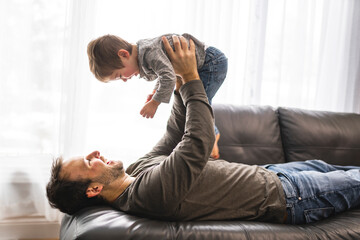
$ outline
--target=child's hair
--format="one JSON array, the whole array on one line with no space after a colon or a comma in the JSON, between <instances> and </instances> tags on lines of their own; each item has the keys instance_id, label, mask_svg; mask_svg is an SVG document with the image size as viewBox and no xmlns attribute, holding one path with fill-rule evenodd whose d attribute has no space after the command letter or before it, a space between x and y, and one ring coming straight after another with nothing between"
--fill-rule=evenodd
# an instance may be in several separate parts
<instances>
[{"instance_id":1,"label":"child's hair","mask_svg":"<svg viewBox=\"0 0 360 240\"><path fill-rule=\"evenodd\" d=\"M132 51L132 45L118 36L108 34L91 41L87 47L87 52L89 60L89 66L91 71L95 76L99 80L103 82L106 81L104 79L110 76L115 69L120 69L124 67L122 62L118 55L118 51L121 49L127 50L131 55Z\"/></svg>"}]
</instances>

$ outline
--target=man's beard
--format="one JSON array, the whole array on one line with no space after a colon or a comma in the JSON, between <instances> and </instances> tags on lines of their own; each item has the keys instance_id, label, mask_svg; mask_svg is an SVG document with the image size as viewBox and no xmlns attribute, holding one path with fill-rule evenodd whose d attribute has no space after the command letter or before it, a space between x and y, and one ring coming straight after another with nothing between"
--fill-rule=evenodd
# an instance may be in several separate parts
<instances>
[{"instance_id":1,"label":"man's beard","mask_svg":"<svg viewBox=\"0 0 360 240\"><path fill-rule=\"evenodd\" d=\"M107 185L114 181L119 177L120 177L125 174L124 173L123 165L121 164L116 164L109 168L107 169L105 173L101 176L94 179L93 178L93 182L98 182L102 184Z\"/></svg>"}]
</instances>

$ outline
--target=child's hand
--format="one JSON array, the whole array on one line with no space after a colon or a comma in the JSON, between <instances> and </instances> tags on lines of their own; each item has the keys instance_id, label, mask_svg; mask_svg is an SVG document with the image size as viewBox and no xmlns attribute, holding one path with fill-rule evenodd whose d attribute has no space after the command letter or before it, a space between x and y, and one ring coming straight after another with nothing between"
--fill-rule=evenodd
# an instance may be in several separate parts
<instances>
[{"instance_id":1,"label":"child's hand","mask_svg":"<svg viewBox=\"0 0 360 240\"><path fill-rule=\"evenodd\" d=\"M160 103L160 102L157 101L153 99L151 100L145 104L145 106L141 109L140 114L144 117L149 118L153 118Z\"/></svg>"},{"instance_id":2,"label":"child's hand","mask_svg":"<svg viewBox=\"0 0 360 240\"><path fill-rule=\"evenodd\" d=\"M146 103L150 101L155 93L156 91L157 90L153 90L153 92L147 96L147 98Z\"/></svg>"}]
</instances>

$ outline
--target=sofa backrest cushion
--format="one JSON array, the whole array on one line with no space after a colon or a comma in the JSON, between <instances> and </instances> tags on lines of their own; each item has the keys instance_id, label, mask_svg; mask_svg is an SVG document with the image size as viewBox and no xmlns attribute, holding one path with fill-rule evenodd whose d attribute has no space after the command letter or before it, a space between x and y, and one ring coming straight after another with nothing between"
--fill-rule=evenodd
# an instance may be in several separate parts
<instances>
[{"instance_id":1,"label":"sofa backrest cushion","mask_svg":"<svg viewBox=\"0 0 360 240\"><path fill-rule=\"evenodd\" d=\"M332 164L343 165L353 165L360 166L360 115L351 113L342 113L283 108L279 108L278 111L282 139L286 161L302 161L312 159L320 159Z\"/></svg>"},{"instance_id":2,"label":"sofa backrest cushion","mask_svg":"<svg viewBox=\"0 0 360 240\"><path fill-rule=\"evenodd\" d=\"M215 123L220 132L219 148L220 152L220 158L232 162L251 164L284 163L284 158L277 115L276 111L272 108L268 106L239 106L224 104L214 104L213 107L215 118Z\"/></svg>"}]
</instances>

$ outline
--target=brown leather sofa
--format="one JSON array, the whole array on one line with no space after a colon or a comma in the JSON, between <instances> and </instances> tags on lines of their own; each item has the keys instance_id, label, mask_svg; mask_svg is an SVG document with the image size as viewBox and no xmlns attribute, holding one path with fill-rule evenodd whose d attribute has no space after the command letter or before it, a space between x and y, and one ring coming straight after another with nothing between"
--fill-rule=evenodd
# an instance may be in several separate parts
<instances>
[{"instance_id":1,"label":"brown leather sofa","mask_svg":"<svg viewBox=\"0 0 360 240\"><path fill-rule=\"evenodd\" d=\"M251 164L263 164L320 159L332 164L360 166L360 114L327 112L285 108L274 109L266 106L256 106L244 107L232 105L213 105L216 123L221 133L219 145L221 158L230 161ZM66 240L75 239L98 240L127 239L143 240L176 239L201 239L208 240L217 239L221 240L228 239L287 239L360 239L360 208L350 210L346 212L312 224L302 225L292 225L234 220L230 221L174 222L153 220L139 216L133 216L105 206L85 209L72 216L65 215L62 220L60 238Z\"/></svg>"}]
</instances>

